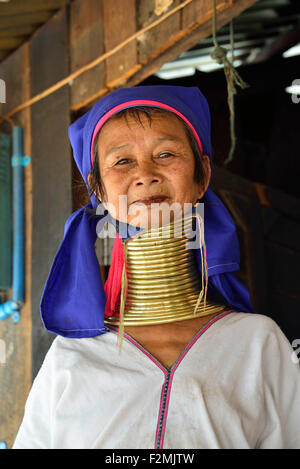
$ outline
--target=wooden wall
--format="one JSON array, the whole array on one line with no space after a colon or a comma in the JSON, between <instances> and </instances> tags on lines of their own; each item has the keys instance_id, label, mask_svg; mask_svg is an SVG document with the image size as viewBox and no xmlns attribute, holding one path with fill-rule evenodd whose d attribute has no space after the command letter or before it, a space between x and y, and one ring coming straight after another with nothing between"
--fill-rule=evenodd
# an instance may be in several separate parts
<instances>
[{"instance_id":1,"label":"wooden wall","mask_svg":"<svg viewBox=\"0 0 300 469\"><path fill-rule=\"evenodd\" d=\"M0 440L4 440L9 446L12 442L23 414L26 398L30 388L32 379L31 370L32 355L31 350L32 316L31 299L31 267L32 245L31 241L32 231L32 200L31 196L32 190L32 164L24 167L24 189L26 194L25 211L26 242L25 269L25 288L26 302L22 310L21 318L19 324L14 324L10 317L0 322L0 339L4 340L6 352L5 363L0 364ZM0 70L0 77L5 80L7 101L5 110L13 109L17 105L29 98L30 94L30 63L29 44L26 43L6 59ZM15 117L14 122L24 128L24 150L26 155L31 155L31 109L29 108ZM11 129L9 124L1 124L1 131L10 133ZM1 113L2 115L4 105L2 105Z\"/></svg>"},{"instance_id":2,"label":"wooden wall","mask_svg":"<svg viewBox=\"0 0 300 469\"><path fill-rule=\"evenodd\" d=\"M21 321L14 325L10 318L0 322L0 339L6 340L7 362L0 366L0 440L4 440L11 446L23 416L24 406L31 384L39 369L54 336L45 332L41 323L39 307L41 296L49 270L62 238L65 222L79 202L72 192L73 178L79 176L74 167L67 132L69 124L103 95L120 86L133 86L152 74L164 63L173 59L211 33L211 0L170 1L167 10L154 13L157 2L153 0L102 0L73 0L70 5L60 10L25 43L0 64L0 78L5 79L7 91L7 103L0 105L1 115L10 115L14 123L23 127L25 136L25 154L31 155L31 164L25 168L26 254L26 302L21 311ZM136 37L119 51L65 84L48 96L18 112L12 112L15 108L102 55L112 50L124 40L168 14L175 8L184 6L153 28ZM257 0L217 0L218 18L218 28L233 18ZM10 126L3 121L0 125L0 131L10 132Z\"/></svg>"},{"instance_id":3,"label":"wooden wall","mask_svg":"<svg viewBox=\"0 0 300 469\"><path fill-rule=\"evenodd\" d=\"M106 0L102 1L102 11L97 0L73 0L71 10L70 36L71 40L71 54L77 47L76 58L79 54L85 63L92 60L98 55L109 52L123 41L136 34L136 38L128 43L112 56L108 57L103 64L102 68L97 66L98 74L94 77L89 75L90 71L84 74L84 78L77 78L71 86L71 109L75 114L83 112L102 96L119 87L136 85L159 69L164 63L174 59L181 53L194 45L212 33L212 0L174 0L170 1L144 0L139 1L131 0L117 0L113 2ZM232 17L236 16L258 0L217 0L217 28L229 22ZM84 64L71 56L71 71L77 70ZM162 4L169 4L168 8L155 14L155 8L158 3ZM89 35L95 39L95 43L91 44L88 51L85 45ZM150 26L156 22L160 22L156 26L139 35L139 31ZM82 18L80 27L77 25L79 14ZM85 84L80 87L76 82L81 83L83 79ZM181 8L171 14L177 7ZM102 34L103 42L99 39ZM162 21L165 14L167 18Z\"/></svg>"},{"instance_id":4,"label":"wooden wall","mask_svg":"<svg viewBox=\"0 0 300 469\"><path fill-rule=\"evenodd\" d=\"M23 126L24 134L25 154L31 155L31 164L25 167L25 181L26 273L25 305L21 310L20 323L14 324L10 318L0 322L0 336L6 343L6 363L0 366L0 438L11 447L23 416L25 402L33 380L54 337L43 329L40 317L39 304L44 285L54 256L62 238L65 220L72 211L72 188L71 155L67 132L70 120L69 107L69 91L66 87L12 117L14 124ZM68 12L63 8L26 43L3 62L0 67L0 74L7 84L7 103L2 106L6 112L38 93L66 75L69 70L68 43ZM9 132L9 125L5 123L0 127Z\"/></svg>"},{"instance_id":5,"label":"wooden wall","mask_svg":"<svg viewBox=\"0 0 300 469\"><path fill-rule=\"evenodd\" d=\"M72 171L71 152L67 132L70 123L69 108L69 92L68 87L64 87L42 100L34 104L31 109L32 169L33 184L32 243L32 286L31 290L32 306L32 322L34 326L32 330L32 376L35 377L40 367L42 360L52 341L53 336L45 331L41 325L39 305L40 299L49 270L63 235L64 224L72 210L72 201L71 180ZM33 96L55 83L66 75L69 69L68 19L67 11L63 9L53 16L50 22L45 24L30 41L31 96ZM44 56L48 60L40 60Z\"/></svg>"}]
</instances>

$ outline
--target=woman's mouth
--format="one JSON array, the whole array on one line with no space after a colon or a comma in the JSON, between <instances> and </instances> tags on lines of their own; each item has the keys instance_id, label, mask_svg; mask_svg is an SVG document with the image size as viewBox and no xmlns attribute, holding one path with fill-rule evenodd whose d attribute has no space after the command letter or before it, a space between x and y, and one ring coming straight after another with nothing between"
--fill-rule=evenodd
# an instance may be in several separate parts
<instances>
[{"instance_id":1,"label":"woman's mouth","mask_svg":"<svg viewBox=\"0 0 300 469\"><path fill-rule=\"evenodd\" d=\"M136 204L138 205L142 204L146 205L150 205L153 203L161 203L167 200L168 198L165 196L151 196L141 199L137 200L132 204Z\"/></svg>"}]
</instances>

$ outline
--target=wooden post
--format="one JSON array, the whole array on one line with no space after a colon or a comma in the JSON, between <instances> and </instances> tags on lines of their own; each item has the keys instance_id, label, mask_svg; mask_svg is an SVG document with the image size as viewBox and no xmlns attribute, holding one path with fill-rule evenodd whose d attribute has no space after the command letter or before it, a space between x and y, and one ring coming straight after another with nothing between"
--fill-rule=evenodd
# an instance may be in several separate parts
<instances>
[{"instance_id":1,"label":"wooden post","mask_svg":"<svg viewBox=\"0 0 300 469\"><path fill-rule=\"evenodd\" d=\"M55 335L50 334L44 330L40 316L40 300L52 262L62 240L65 222L72 212L72 203L71 176L72 172L70 146L68 138L69 114L69 87L63 87L31 107L32 133L33 206L32 259L32 316L33 320L32 341L32 373L33 379L39 370L43 359ZM68 25L66 9L62 9L33 36L30 43L31 94L35 95L67 75L69 71L68 62Z\"/></svg>"}]
</instances>

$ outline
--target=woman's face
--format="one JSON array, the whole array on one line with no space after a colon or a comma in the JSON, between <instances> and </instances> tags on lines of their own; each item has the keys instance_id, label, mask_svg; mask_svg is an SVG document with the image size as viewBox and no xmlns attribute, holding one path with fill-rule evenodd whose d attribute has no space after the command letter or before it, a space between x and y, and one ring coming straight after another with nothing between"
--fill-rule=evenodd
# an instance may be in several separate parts
<instances>
[{"instance_id":1,"label":"woman's face","mask_svg":"<svg viewBox=\"0 0 300 469\"><path fill-rule=\"evenodd\" d=\"M184 126L177 117L171 114L160 114L152 116L150 123L147 116L140 114L141 123L130 117L125 117L109 120L101 129L98 141L98 150L100 170L105 196L103 204L116 219L139 227L148 229L152 226L160 226L172 220L176 214L182 214L186 204L192 204L202 197L206 190L210 179L210 164L208 155L204 155L203 162L206 175L204 187L194 181L195 162L193 153Z\"/></svg>"}]
</instances>

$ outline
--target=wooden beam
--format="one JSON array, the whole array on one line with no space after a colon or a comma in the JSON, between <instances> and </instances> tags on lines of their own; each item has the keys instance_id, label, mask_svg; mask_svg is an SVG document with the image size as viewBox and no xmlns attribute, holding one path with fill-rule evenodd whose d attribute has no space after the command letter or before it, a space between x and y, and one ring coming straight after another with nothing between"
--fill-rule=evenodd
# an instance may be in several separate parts
<instances>
[{"instance_id":1,"label":"wooden beam","mask_svg":"<svg viewBox=\"0 0 300 469\"><path fill-rule=\"evenodd\" d=\"M9 50L0 50L0 64L7 56L8 58L8 56L10 52Z\"/></svg>"},{"instance_id":2,"label":"wooden beam","mask_svg":"<svg viewBox=\"0 0 300 469\"><path fill-rule=\"evenodd\" d=\"M212 29L212 11L209 11L205 17L198 18L198 21L186 30L181 30L176 33L154 53L147 58L147 62L138 64L114 81L114 83L107 83L105 87L73 106L71 110L77 111L82 107L82 111L86 110L99 99L106 94L121 86L133 86L138 84L157 71L163 64L177 58L183 52L196 45L201 39L211 35ZM231 20L232 16L238 15L242 11L254 3L258 0L238 0L238 3L230 6L223 2L219 1L219 10L222 9L218 14L217 19L217 29L226 24ZM160 26L164 28L164 21ZM124 82L124 76L128 79Z\"/></svg>"},{"instance_id":3,"label":"wooden beam","mask_svg":"<svg viewBox=\"0 0 300 469\"><path fill-rule=\"evenodd\" d=\"M181 11L179 11L174 14L164 21L164 23L145 33L137 39L139 55L138 56L138 62L142 64L146 63L148 59L154 52L160 48L161 44L165 44L171 37L176 35L180 31L181 21ZM137 2L137 28L141 29L150 24L157 18L154 12L155 4L154 0ZM181 3L179 0L174 0L169 7L164 13L172 10Z\"/></svg>"},{"instance_id":4,"label":"wooden beam","mask_svg":"<svg viewBox=\"0 0 300 469\"><path fill-rule=\"evenodd\" d=\"M143 68L142 72L134 73L134 77L129 86L135 82L139 83L155 70L159 69L160 62L165 62L170 55L170 53L178 55L182 51L178 48L187 49L197 42L199 35L198 30L201 25L201 36L205 36L209 35L205 29L205 26L211 30L211 12L209 12L206 17L201 19L186 31L181 30L172 37L147 59L147 66ZM137 38L142 36L142 32L139 30L113 49L105 54L100 55L93 61L87 64L47 89L38 96L36 96L31 100L15 109L10 115L22 109L27 105L30 105L59 89L69 82L72 86L71 80L93 69L97 63L98 65ZM233 10L227 6L232 4L233 0L227 0L227 2L219 4L226 11L219 11L217 21L218 27L227 22L232 18L233 13L237 14L251 4L256 0L239 0L238 7ZM143 34L163 23L172 16L192 2L192 0L188 0L168 12L160 19L143 28ZM108 85L101 90L98 86L97 95L101 94L106 92ZM114 87L123 86L123 78L120 84L116 79L114 82ZM81 101L75 105L72 105L72 109L80 108ZM132 76L132 69L125 72L123 75ZM134 71L140 68L142 64L137 64L137 66L133 67ZM82 102L86 104L89 98L87 96ZM95 97L95 93L90 96L90 100ZM195 29L197 33L195 37Z\"/></svg>"},{"instance_id":5,"label":"wooden beam","mask_svg":"<svg viewBox=\"0 0 300 469\"><path fill-rule=\"evenodd\" d=\"M70 6L70 71L73 72L92 61L104 52L103 25L102 11L103 5L97 0L74 0ZM77 78L71 85L71 107L75 106L79 102L86 99L90 95L95 93L104 86L104 75L105 65L101 63Z\"/></svg>"},{"instance_id":6,"label":"wooden beam","mask_svg":"<svg viewBox=\"0 0 300 469\"><path fill-rule=\"evenodd\" d=\"M139 71L128 81L127 86L132 86L136 85L154 73L165 63L173 60L179 56L183 52L193 47L204 38L212 34L212 22L211 17L204 22L202 18L199 19L200 21L189 28L184 36L179 35L172 38L173 44L169 44L169 48L163 48ZM252 5L258 0L235 0L235 3L230 7L217 14L217 30L229 22L234 17L238 15L243 11Z\"/></svg>"},{"instance_id":7,"label":"wooden beam","mask_svg":"<svg viewBox=\"0 0 300 469\"><path fill-rule=\"evenodd\" d=\"M28 36L32 34L34 32L35 28L31 25L21 25L17 28L13 27L4 28L0 28L0 38L11 37L24 36Z\"/></svg>"},{"instance_id":8,"label":"wooden beam","mask_svg":"<svg viewBox=\"0 0 300 469\"><path fill-rule=\"evenodd\" d=\"M62 8L71 1L69 0L45 0L41 1L31 0L16 0L6 3L0 3L0 15L1 17L33 12L42 11L56 10Z\"/></svg>"},{"instance_id":9,"label":"wooden beam","mask_svg":"<svg viewBox=\"0 0 300 469\"><path fill-rule=\"evenodd\" d=\"M26 37L20 36L18 37L11 37L1 38L0 36L0 49L5 49L10 50L15 49L21 45L26 39Z\"/></svg>"},{"instance_id":10,"label":"wooden beam","mask_svg":"<svg viewBox=\"0 0 300 469\"><path fill-rule=\"evenodd\" d=\"M0 16L0 28L16 27L26 25L38 25L43 23L48 20L52 13L48 11L42 11L42 12L23 14L8 16Z\"/></svg>"},{"instance_id":11,"label":"wooden beam","mask_svg":"<svg viewBox=\"0 0 300 469\"><path fill-rule=\"evenodd\" d=\"M181 23L182 29L187 29L193 26L197 18L204 18L207 14L207 12L211 9L212 1L210 0L203 0L201 1L194 1L183 10L182 15ZM220 2L219 0L216 5L219 6Z\"/></svg>"},{"instance_id":12,"label":"wooden beam","mask_svg":"<svg viewBox=\"0 0 300 469\"><path fill-rule=\"evenodd\" d=\"M279 53L281 53L298 43L300 39L300 27L298 29L282 34L274 40L271 44L267 44L257 55L254 60L251 61L251 64L256 63L263 61L269 60L273 56Z\"/></svg>"},{"instance_id":13,"label":"wooden beam","mask_svg":"<svg viewBox=\"0 0 300 469\"><path fill-rule=\"evenodd\" d=\"M290 0L260 0L253 8L253 10L257 10L269 8L276 8L274 9L281 7L289 7L290 5Z\"/></svg>"},{"instance_id":14,"label":"wooden beam","mask_svg":"<svg viewBox=\"0 0 300 469\"><path fill-rule=\"evenodd\" d=\"M121 42L129 37L136 32L136 4L135 0L115 0L112 4L109 2L103 2L104 42L106 52L116 47ZM106 79L106 83L109 83L115 80L137 64L137 50L136 41L132 41L120 51L106 61ZM127 21L123 21L125 17Z\"/></svg>"}]
</instances>

